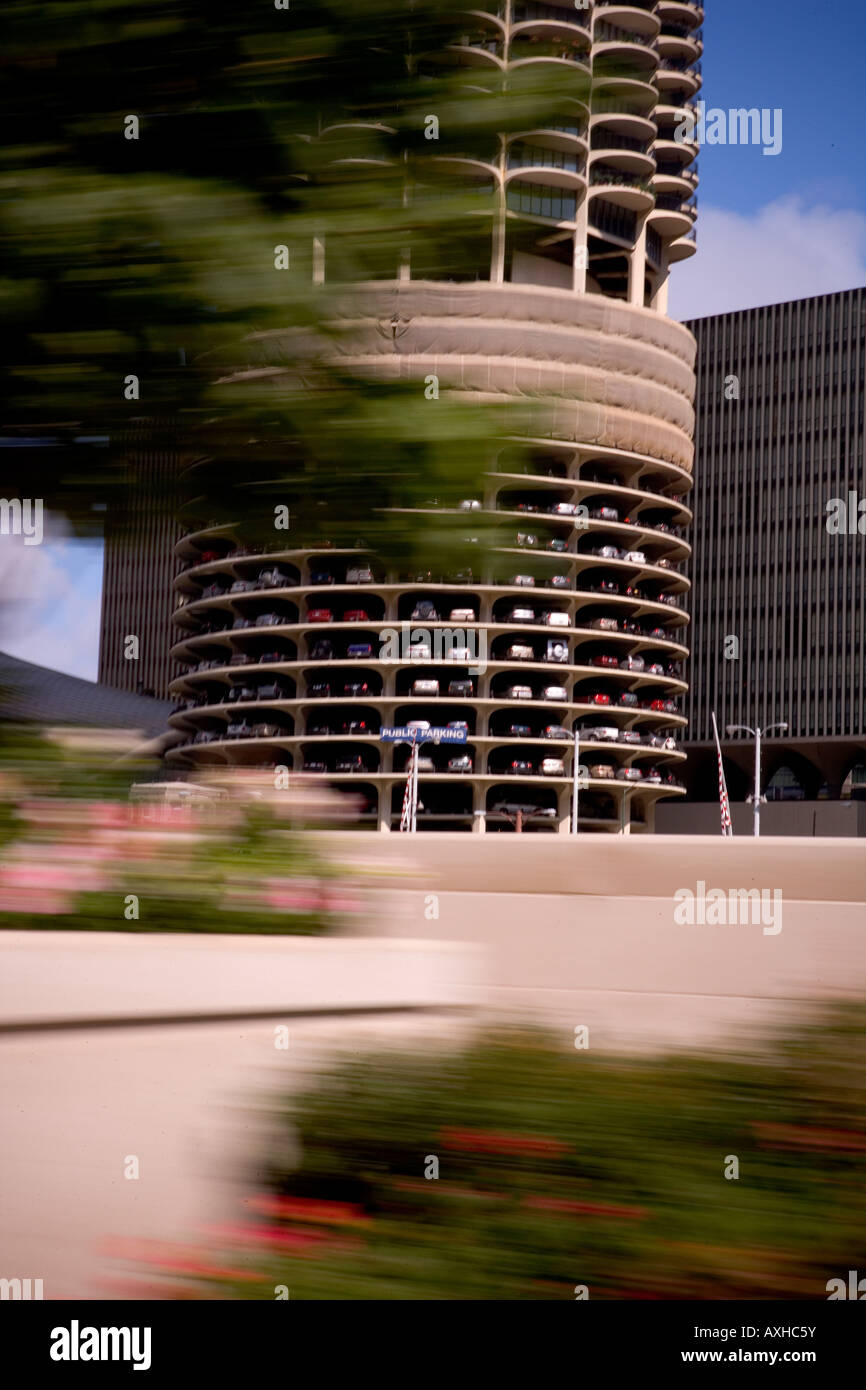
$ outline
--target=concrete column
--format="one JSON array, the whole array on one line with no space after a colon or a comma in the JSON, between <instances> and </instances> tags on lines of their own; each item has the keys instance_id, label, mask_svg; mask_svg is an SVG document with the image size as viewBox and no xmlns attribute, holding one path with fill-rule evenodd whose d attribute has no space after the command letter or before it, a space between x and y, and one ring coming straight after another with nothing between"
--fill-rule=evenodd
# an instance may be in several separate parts
<instances>
[{"instance_id":1,"label":"concrete column","mask_svg":"<svg viewBox=\"0 0 866 1390\"><path fill-rule=\"evenodd\" d=\"M586 289L588 262L588 197L584 195L578 207L576 217L576 227L573 246L573 272L572 291L578 293L584 293Z\"/></svg>"},{"instance_id":2,"label":"concrete column","mask_svg":"<svg viewBox=\"0 0 866 1390\"><path fill-rule=\"evenodd\" d=\"M644 307L644 289L646 273L646 246L647 216L640 221L640 228L635 246L629 257L629 304L636 307Z\"/></svg>"},{"instance_id":3,"label":"concrete column","mask_svg":"<svg viewBox=\"0 0 866 1390\"><path fill-rule=\"evenodd\" d=\"M667 314L668 310L669 286L669 270L665 267L660 276L659 280L651 300L651 308L661 314Z\"/></svg>"}]
</instances>

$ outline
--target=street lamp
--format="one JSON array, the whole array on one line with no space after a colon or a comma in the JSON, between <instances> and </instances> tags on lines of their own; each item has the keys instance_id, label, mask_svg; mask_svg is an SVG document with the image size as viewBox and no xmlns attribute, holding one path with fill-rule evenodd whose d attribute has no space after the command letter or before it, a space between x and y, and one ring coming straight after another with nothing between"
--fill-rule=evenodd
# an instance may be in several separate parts
<instances>
[{"instance_id":1,"label":"street lamp","mask_svg":"<svg viewBox=\"0 0 866 1390\"><path fill-rule=\"evenodd\" d=\"M752 796L748 799L753 802L754 825L753 834L760 837L761 771L761 744L764 737L777 730L784 732L788 730L789 726L787 722L781 722L763 729L759 727L754 729L744 725L727 725L726 732L730 737L737 732L743 732L755 738L755 755L754 788Z\"/></svg>"},{"instance_id":2,"label":"street lamp","mask_svg":"<svg viewBox=\"0 0 866 1390\"><path fill-rule=\"evenodd\" d=\"M580 774L579 762L580 744L580 731L575 728L574 733L573 773L572 811L571 834L577 835L579 827L578 800Z\"/></svg>"}]
</instances>

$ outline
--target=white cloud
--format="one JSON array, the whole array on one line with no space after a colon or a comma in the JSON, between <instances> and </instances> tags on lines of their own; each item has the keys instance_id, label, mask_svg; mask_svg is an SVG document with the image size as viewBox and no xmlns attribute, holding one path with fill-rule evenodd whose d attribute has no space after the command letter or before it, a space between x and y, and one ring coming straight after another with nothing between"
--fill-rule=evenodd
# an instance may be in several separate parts
<instances>
[{"instance_id":1,"label":"white cloud","mask_svg":"<svg viewBox=\"0 0 866 1390\"><path fill-rule=\"evenodd\" d=\"M0 650L34 663L92 680L97 678L101 608L102 546L72 540L63 521L46 515L44 541L38 546L24 546L23 537L4 535L0 539Z\"/></svg>"},{"instance_id":2,"label":"white cloud","mask_svg":"<svg viewBox=\"0 0 866 1390\"><path fill-rule=\"evenodd\" d=\"M690 260L673 266L671 276L670 314L682 320L782 302L859 287L866 284L866 215L856 210L840 210L827 205L808 205L802 198L792 197L771 202L750 216L712 207L702 207L698 224L698 254Z\"/></svg>"}]
</instances>

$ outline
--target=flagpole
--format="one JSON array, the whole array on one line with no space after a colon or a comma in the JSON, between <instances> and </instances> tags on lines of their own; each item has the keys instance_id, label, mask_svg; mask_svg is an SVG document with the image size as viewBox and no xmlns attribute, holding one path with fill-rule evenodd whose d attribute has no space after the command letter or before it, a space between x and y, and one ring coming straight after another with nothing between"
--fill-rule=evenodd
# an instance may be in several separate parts
<instances>
[{"instance_id":1,"label":"flagpole","mask_svg":"<svg viewBox=\"0 0 866 1390\"><path fill-rule=\"evenodd\" d=\"M733 836L733 831L721 747L715 711L712 711L712 722L718 762L720 811L721 819L721 832L723 836Z\"/></svg>"}]
</instances>

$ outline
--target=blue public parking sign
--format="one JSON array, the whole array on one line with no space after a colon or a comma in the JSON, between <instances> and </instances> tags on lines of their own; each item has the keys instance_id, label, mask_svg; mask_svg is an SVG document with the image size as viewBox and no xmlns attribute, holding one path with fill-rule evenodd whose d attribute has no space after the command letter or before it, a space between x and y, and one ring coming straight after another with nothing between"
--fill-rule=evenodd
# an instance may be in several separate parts
<instances>
[{"instance_id":1,"label":"blue public parking sign","mask_svg":"<svg viewBox=\"0 0 866 1390\"><path fill-rule=\"evenodd\" d=\"M382 727L380 739L387 742L402 742L415 743L430 742L452 744L465 744L467 739L467 733L465 729L441 728L419 729L406 726Z\"/></svg>"}]
</instances>

